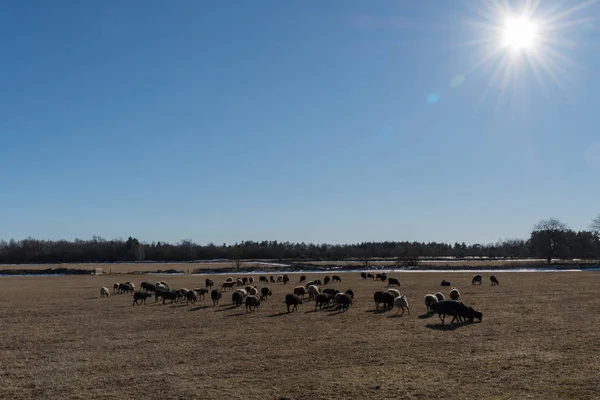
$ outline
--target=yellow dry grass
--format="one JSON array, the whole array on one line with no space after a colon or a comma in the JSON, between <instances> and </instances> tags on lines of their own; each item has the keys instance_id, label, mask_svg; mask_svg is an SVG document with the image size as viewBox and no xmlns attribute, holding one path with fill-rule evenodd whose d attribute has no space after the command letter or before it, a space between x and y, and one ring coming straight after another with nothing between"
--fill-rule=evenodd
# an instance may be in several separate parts
<instances>
[{"instance_id":1,"label":"yellow dry grass","mask_svg":"<svg viewBox=\"0 0 600 400\"><path fill-rule=\"evenodd\" d=\"M543 273L497 273L501 286L490 287L485 273L483 286L470 286L471 273L441 273L396 273L410 302L411 314L394 318L396 311L376 313L372 299L373 293L386 287L380 282L361 280L358 273L339 274L343 282L331 286L355 291L356 299L349 311L340 314L332 310L314 311L314 303L306 301L296 313L286 314L283 299L297 283L299 275L291 274L291 284L268 284L275 295L250 315L242 308L232 308L230 292L225 293L220 305L213 308L209 298L194 305L153 303L132 307L131 295L115 295L101 300L98 288L120 281L167 280L172 288L203 286L205 276L142 277L132 276L0 277L0 399L215 399L219 398L250 399L435 399L535 399L598 398L600 363L600 299L597 295L600 275L593 272ZM483 322L441 328L439 318L424 316L423 295L441 290L447 295L449 288L438 287L443 278L461 290L461 299L484 312ZM322 278L325 274L307 274L308 278Z\"/></svg>"}]
</instances>

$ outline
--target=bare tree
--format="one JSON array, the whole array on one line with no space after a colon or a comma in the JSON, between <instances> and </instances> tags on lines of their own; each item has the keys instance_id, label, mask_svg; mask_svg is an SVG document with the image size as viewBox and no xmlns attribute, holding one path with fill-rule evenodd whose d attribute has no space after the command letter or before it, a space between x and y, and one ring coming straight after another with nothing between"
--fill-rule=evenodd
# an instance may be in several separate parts
<instances>
[{"instance_id":1,"label":"bare tree","mask_svg":"<svg viewBox=\"0 0 600 400\"><path fill-rule=\"evenodd\" d=\"M590 229L594 232L598 234L600 234L600 214L598 214L592 221L590 225Z\"/></svg>"},{"instance_id":2,"label":"bare tree","mask_svg":"<svg viewBox=\"0 0 600 400\"><path fill-rule=\"evenodd\" d=\"M565 241L566 233L570 230L567 224L553 217L542 221L541 221L535 225L532 233L531 234L530 242L533 248L538 254L543 255L546 259L548 264L551 264L551 261L555 256L561 245L563 245Z\"/></svg>"}]
</instances>

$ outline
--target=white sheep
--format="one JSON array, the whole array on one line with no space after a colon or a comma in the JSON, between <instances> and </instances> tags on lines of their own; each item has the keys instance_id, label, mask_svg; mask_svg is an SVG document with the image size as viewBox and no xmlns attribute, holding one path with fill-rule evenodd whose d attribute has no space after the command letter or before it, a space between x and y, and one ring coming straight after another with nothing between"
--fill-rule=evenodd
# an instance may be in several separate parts
<instances>
[{"instance_id":1,"label":"white sheep","mask_svg":"<svg viewBox=\"0 0 600 400\"><path fill-rule=\"evenodd\" d=\"M109 289L105 287L101 287L100 292L100 296L102 297L106 296L107 297L111 296L110 295Z\"/></svg>"},{"instance_id":2,"label":"white sheep","mask_svg":"<svg viewBox=\"0 0 600 400\"><path fill-rule=\"evenodd\" d=\"M449 295L452 300L458 300L460 296L460 292L456 288L452 288Z\"/></svg>"},{"instance_id":3,"label":"white sheep","mask_svg":"<svg viewBox=\"0 0 600 400\"><path fill-rule=\"evenodd\" d=\"M136 287L134 283L132 282L126 282L126 284L127 284L131 287L132 291L135 291Z\"/></svg>"},{"instance_id":4,"label":"white sheep","mask_svg":"<svg viewBox=\"0 0 600 400\"><path fill-rule=\"evenodd\" d=\"M243 299L244 298L248 295L248 292L244 289L241 288L234 291L237 292L241 294Z\"/></svg>"},{"instance_id":5,"label":"white sheep","mask_svg":"<svg viewBox=\"0 0 600 400\"><path fill-rule=\"evenodd\" d=\"M319 288L315 285L311 285L308 287L309 299L315 299L318 294L320 294Z\"/></svg>"},{"instance_id":6,"label":"white sheep","mask_svg":"<svg viewBox=\"0 0 600 400\"><path fill-rule=\"evenodd\" d=\"M438 302L438 298L435 295L431 294L426 294L424 298L424 302L426 306L428 312L429 312L433 311L431 307L434 303Z\"/></svg>"},{"instance_id":7,"label":"white sheep","mask_svg":"<svg viewBox=\"0 0 600 400\"><path fill-rule=\"evenodd\" d=\"M242 280L243 279L238 278L236 284L237 282L237 286L243 286L244 284Z\"/></svg>"},{"instance_id":8,"label":"white sheep","mask_svg":"<svg viewBox=\"0 0 600 400\"><path fill-rule=\"evenodd\" d=\"M445 300L445 296L440 292L436 292L435 295L437 297L438 301L443 301Z\"/></svg>"},{"instance_id":9,"label":"white sheep","mask_svg":"<svg viewBox=\"0 0 600 400\"><path fill-rule=\"evenodd\" d=\"M397 289L388 289L387 292L391 294L396 298L402 295L401 294Z\"/></svg>"},{"instance_id":10,"label":"white sheep","mask_svg":"<svg viewBox=\"0 0 600 400\"><path fill-rule=\"evenodd\" d=\"M155 285L157 290L167 290L167 287L161 283L158 283Z\"/></svg>"},{"instance_id":11,"label":"white sheep","mask_svg":"<svg viewBox=\"0 0 600 400\"><path fill-rule=\"evenodd\" d=\"M248 281L250 282L248 283L253 283L254 281L254 277L252 276L250 276Z\"/></svg>"},{"instance_id":12,"label":"white sheep","mask_svg":"<svg viewBox=\"0 0 600 400\"><path fill-rule=\"evenodd\" d=\"M402 316L404 313L404 311L405 307L408 311L408 312L410 316L410 310L409 308L407 299L405 295L401 295L401 296L394 299L394 306L398 308L396 315L399 313L400 309L402 309Z\"/></svg>"}]
</instances>

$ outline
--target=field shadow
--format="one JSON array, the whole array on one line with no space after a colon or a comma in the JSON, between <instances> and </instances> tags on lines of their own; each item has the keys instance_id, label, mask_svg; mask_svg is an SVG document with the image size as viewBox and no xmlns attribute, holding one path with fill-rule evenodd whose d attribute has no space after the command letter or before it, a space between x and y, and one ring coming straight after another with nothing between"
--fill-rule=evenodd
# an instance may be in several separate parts
<instances>
[{"instance_id":1,"label":"field shadow","mask_svg":"<svg viewBox=\"0 0 600 400\"><path fill-rule=\"evenodd\" d=\"M227 315L227 317L235 317L242 316L248 314L245 312L240 312L236 313Z\"/></svg>"},{"instance_id":2,"label":"field shadow","mask_svg":"<svg viewBox=\"0 0 600 400\"><path fill-rule=\"evenodd\" d=\"M189 311L198 311L204 309L212 307L208 305L204 305L206 306L198 306L190 309Z\"/></svg>"},{"instance_id":3,"label":"field shadow","mask_svg":"<svg viewBox=\"0 0 600 400\"><path fill-rule=\"evenodd\" d=\"M243 306L237 306L231 305L226 307L224 305L223 307L219 306L220 309L215 309L214 312L221 312L228 311L236 309L238 309Z\"/></svg>"},{"instance_id":4,"label":"field shadow","mask_svg":"<svg viewBox=\"0 0 600 400\"><path fill-rule=\"evenodd\" d=\"M375 314L380 314L385 313L391 311L391 308L390 310L384 309L370 309L372 310L368 310L364 311L367 312Z\"/></svg>"},{"instance_id":5,"label":"field shadow","mask_svg":"<svg viewBox=\"0 0 600 400\"><path fill-rule=\"evenodd\" d=\"M287 311L283 311L283 312L272 314L267 316L270 317L281 317L279 316L287 315L288 313Z\"/></svg>"},{"instance_id":6,"label":"field shadow","mask_svg":"<svg viewBox=\"0 0 600 400\"><path fill-rule=\"evenodd\" d=\"M431 313L428 313L420 315L417 317L420 319L426 319L430 318L435 314Z\"/></svg>"},{"instance_id":7,"label":"field shadow","mask_svg":"<svg viewBox=\"0 0 600 400\"><path fill-rule=\"evenodd\" d=\"M442 324L441 322L437 324L428 324L424 326L426 327L433 330L443 331L454 330L457 328L463 327L467 325L469 325L464 323L446 324Z\"/></svg>"},{"instance_id":8,"label":"field shadow","mask_svg":"<svg viewBox=\"0 0 600 400\"><path fill-rule=\"evenodd\" d=\"M173 304L172 306L171 304L169 308L179 308L186 307L189 305L187 304Z\"/></svg>"}]
</instances>

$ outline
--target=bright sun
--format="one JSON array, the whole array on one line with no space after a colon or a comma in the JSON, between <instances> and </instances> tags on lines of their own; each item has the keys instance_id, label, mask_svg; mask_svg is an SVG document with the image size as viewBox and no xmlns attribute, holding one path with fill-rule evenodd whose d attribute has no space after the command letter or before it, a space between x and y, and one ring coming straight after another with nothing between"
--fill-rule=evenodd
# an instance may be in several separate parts
<instances>
[{"instance_id":1,"label":"bright sun","mask_svg":"<svg viewBox=\"0 0 600 400\"><path fill-rule=\"evenodd\" d=\"M508 18L502 32L502 44L504 47L508 47L514 50L533 50L537 41L538 31L536 24L526 17L520 17L514 18Z\"/></svg>"}]
</instances>

